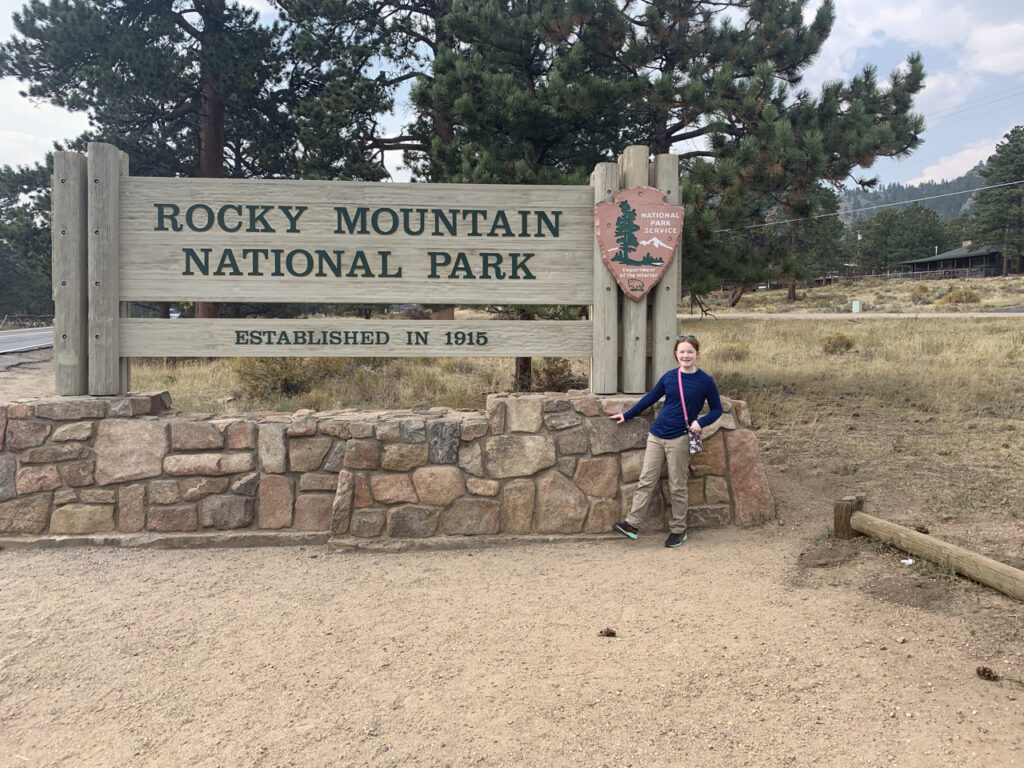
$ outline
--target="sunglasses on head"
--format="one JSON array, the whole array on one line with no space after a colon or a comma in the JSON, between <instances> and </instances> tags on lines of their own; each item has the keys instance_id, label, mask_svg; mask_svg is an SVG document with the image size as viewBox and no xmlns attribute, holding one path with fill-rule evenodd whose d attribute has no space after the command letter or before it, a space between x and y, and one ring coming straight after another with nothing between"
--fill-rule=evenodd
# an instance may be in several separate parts
<instances>
[{"instance_id":1,"label":"sunglasses on head","mask_svg":"<svg viewBox=\"0 0 1024 768\"><path fill-rule=\"evenodd\" d=\"M685 334L681 335L677 335L676 340L697 340L697 336L693 334Z\"/></svg>"}]
</instances>

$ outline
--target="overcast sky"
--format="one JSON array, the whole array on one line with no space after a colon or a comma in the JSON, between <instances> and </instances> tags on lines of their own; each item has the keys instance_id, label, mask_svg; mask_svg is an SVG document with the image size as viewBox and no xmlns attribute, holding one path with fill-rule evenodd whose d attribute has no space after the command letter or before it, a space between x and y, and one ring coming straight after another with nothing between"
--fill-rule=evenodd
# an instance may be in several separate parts
<instances>
[{"instance_id":1,"label":"overcast sky","mask_svg":"<svg viewBox=\"0 0 1024 768\"><path fill-rule=\"evenodd\" d=\"M876 65L881 82L914 51L922 53L927 74L926 86L915 107L926 117L925 143L909 158L898 161L881 159L865 175L878 175L882 183L899 182L909 184L955 178L992 154L996 144L1014 125L1024 123L1024 14L1020 0L837 0L837 23L821 54L806 75L804 85L816 94L824 81L850 78L868 64ZM0 79L0 164L31 164L41 159L54 140L75 137L88 126L84 115L72 114L45 104L33 104L18 95L20 84L11 78ZM0 0L0 39L7 40L13 32L10 15L24 4L19 0ZM246 4L267 10L264 0L247 0ZM808 16L820 3L809 1Z\"/></svg>"}]
</instances>

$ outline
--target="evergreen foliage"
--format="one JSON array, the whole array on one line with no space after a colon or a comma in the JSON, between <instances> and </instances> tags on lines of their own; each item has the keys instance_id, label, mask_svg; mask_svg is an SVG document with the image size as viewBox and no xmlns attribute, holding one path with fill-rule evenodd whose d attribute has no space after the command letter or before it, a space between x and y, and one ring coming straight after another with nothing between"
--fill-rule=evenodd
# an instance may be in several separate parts
<instances>
[{"instance_id":1,"label":"evergreen foliage","mask_svg":"<svg viewBox=\"0 0 1024 768\"><path fill-rule=\"evenodd\" d=\"M976 240L1002 249L1004 257L1004 273L1008 272L1012 261L1017 261L1016 271L1024 271L1024 184L1011 184L1024 180L1024 126L1018 125L1005 135L1003 141L997 144L995 153L988 159L986 168L982 173L988 185L1005 184L1009 185L977 193L977 216L972 231Z\"/></svg>"},{"instance_id":2,"label":"evergreen foliage","mask_svg":"<svg viewBox=\"0 0 1024 768\"><path fill-rule=\"evenodd\" d=\"M975 196L969 192L986 185L983 173L986 164L980 163L965 174L952 180L937 182L925 182L914 185L905 185L898 183L882 184L873 189L854 188L843 190L840 202L841 220L848 225L873 217L882 209L876 206L891 206L896 210L901 210L920 198L933 198L920 200L920 204L935 211L943 222L971 214L974 209Z\"/></svg>"},{"instance_id":3,"label":"evergreen foliage","mask_svg":"<svg viewBox=\"0 0 1024 768\"><path fill-rule=\"evenodd\" d=\"M17 314L43 316L52 315L50 234L47 224L50 210L49 171L45 167L38 165L32 168L3 166L0 170L0 287L0 319L7 314Z\"/></svg>"}]
</instances>

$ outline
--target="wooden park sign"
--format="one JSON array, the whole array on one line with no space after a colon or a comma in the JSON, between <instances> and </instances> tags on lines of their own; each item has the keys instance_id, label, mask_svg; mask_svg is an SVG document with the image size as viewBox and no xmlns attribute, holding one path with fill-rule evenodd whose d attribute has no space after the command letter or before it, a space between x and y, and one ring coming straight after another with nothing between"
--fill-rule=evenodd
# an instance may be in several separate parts
<instances>
[{"instance_id":1,"label":"wooden park sign","mask_svg":"<svg viewBox=\"0 0 1024 768\"><path fill-rule=\"evenodd\" d=\"M127 390L127 360L143 356L562 356L592 358L592 388L598 393L645 391L647 383L648 332L619 326L618 291L612 290L594 235L594 205L609 199L619 188L618 163L601 163L590 186L403 184L355 182L130 177L125 155L109 144L93 143L85 155L66 151L55 154L53 198L55 357L58 393L108 395ZM298 320L196 319L146 319L127 316L132 301L213 301L307 303L374 303L591 305L589 321L448 321L368 320L333 317ZM678 197L678 157L659 156L650 174L651 193ZM661 316L675 334L676 286L662 300ZM649 183L647 149L635 147L632 162ZM619 377L620 360L638 370Z\"/></svg>"}]
</instances>

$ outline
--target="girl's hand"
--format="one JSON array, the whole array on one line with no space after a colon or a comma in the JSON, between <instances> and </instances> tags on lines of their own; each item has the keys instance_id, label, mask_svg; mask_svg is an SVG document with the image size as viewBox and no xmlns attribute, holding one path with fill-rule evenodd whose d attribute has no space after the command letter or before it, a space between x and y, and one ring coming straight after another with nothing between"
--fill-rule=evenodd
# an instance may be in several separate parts
<instances>
[{"instance_id":1,"label":"girl's hand","mask_svg":"<svg viewBox=\"0 0 1024 768\"><path fill-rule=\"evenodd\" d=\"M690 431L695 434L700 435L702 431L702 427L696 419L690 424Z\"/></svg>"},{"instance_id":2,"label":"girl's hand","mask_svg":"<svg viewBox=\"0 0 1024 768\"><path fill-rule=\"evenodd\" d=\"M626 420L623 413L618 413L613 415L609 416L609 418L618 423L622 423Z\"/></svg>"}]
</instances>

